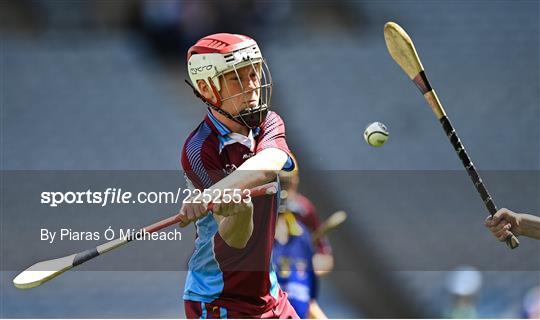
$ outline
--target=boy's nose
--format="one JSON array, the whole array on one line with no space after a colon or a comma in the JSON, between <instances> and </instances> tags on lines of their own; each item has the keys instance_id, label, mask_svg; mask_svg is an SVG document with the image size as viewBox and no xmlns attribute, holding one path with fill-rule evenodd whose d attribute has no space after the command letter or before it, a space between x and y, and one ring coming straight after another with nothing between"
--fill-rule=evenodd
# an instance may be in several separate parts
<instances>
[{"instance_id":1,"label":"boy's nose","mask_svg":"<svg viewBox=\"0 0 540 320\"><path fill-rule=\"evenodd\" d=\"M248 82L247 87L251 89L253 89L257 88L258 84L257 86L257 81L254 79L249 79Z\"/></svg>"}]
</instances>

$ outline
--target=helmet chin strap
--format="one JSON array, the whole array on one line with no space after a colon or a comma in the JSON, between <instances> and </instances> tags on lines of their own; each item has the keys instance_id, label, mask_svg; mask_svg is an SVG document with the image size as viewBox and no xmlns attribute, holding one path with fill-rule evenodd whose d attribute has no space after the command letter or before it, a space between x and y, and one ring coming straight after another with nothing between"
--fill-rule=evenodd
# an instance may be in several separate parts
<instances>
[{"instance_id":1,"label":"helmet chin strap","mask_svg":"<svg viewBox=\"0 0 540 320\"><path fill-rule=\"evenodd\" d=\"M258 111L254 112L250 111L241 111L238 115L234 116L228 112L220 108L221 104L221 101L218 102L218 107L209 101L199 93L193 85L185 78L185 82L193 89L195 95L211 108L222 115L235 122L241 125L250 129L253 129L257 127L263 122L266 117L268 110L268 106L266 105L260 107ZM218 96L216 90L212 85L212 88L216 97Z\"/></svg>"},{"instance_id":2,"label":"helmet chin strap","mask_svg":"<svg viewBox=\"0 0 540 320\"><path fill-rule=\"evenodd\" d=\"M268 112L268 107L266 104L261 106L254 112L251 108L245 109L234 118L240 118L244 125L245 126L251 129L258 127L265 119Z\"/></svg>"}]
</instances>

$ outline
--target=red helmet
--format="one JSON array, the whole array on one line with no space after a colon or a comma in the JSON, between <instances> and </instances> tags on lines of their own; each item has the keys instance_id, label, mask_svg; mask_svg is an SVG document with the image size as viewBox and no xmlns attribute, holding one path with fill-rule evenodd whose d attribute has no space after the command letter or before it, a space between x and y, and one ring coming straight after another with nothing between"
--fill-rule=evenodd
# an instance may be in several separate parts
<instances>
[{"instance_id":1,"label":"red helmet","mask_svg":"<svg viewBox=\"0 0 540 320\"><path fill-rule=\"evenodd\" d=\"M196 93L206 103L215 110L235 121L250 128L256 127L264 120L270 104L272 83L270 73L257 44L253 39L246 36L237 34L220 33L204 37L189 49L187 55L188 71L191 83ZM218 78L229 72L235 72L239 69L249 66L257 70L259 86L253 90L260 90L258 107L241 110L238 115L233 116L220 108L224 100L219 93L222 89ZM218 98L218 102L214 105L200 96L197 80L203 80L211 87ZM230 99L249 92L243 89L242 92L226 99ZM243 88L241 81L239 85Z\"/></svg>"},{"instance_id":2,"label":"red helmet","mask_svg":"<svg viewBox=\"0 0 540 320\"><path fill-rule=\"evenodd\" d=\"M224 54L228 53L251 46L257 46L256 42L253 39L243 35L235 34L221 33L206 36L199 40L188 51L187 58L188 62L193 54L217 53Z\"/></svg>"}]
</instances>

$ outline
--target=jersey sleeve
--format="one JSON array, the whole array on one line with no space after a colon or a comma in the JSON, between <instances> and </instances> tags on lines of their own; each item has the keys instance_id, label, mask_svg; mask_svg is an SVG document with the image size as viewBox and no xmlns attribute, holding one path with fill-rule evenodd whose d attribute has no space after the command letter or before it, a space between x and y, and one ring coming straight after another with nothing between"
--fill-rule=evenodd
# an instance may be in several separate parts
<instances>
[{"instance_id":1,"label":"jersey sleeve","mask_svg":"<svg viewBox=\"0 0 540 320\"><path fill-rule=\"evenodd\" d=\"M288 146L286 140L285 129L285 125L281 117L277 113L273 112L269 112L265 120L261 126L261 130L258 141L257 146L255 153L257 153L265 149L270 148L276 148L283 151L287 153L288 157L287 161L282 170L291 171L295 168L295 164Z\"/></svg>"},{"instance_id":2,"label":"jersey sleeve","mask_svg":"<svg viewBox=\"0 0 540 320\"><path fill-rule=\"evenodd\" d=\"M208 188L220 180L224 178L225 175L221 169L221 164L218 150L208 138L202 139L200 137L192 136L186 142L183 148L181 159L182 167L188 180L188 183L192 184L195 189L203 189Z\"/></svg>"}]
</instances>

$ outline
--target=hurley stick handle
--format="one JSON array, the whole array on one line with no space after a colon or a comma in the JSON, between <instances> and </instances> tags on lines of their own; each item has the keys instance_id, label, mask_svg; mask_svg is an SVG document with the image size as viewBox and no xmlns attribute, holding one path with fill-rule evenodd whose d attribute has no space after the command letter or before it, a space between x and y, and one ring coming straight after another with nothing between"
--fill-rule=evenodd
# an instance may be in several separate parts
<instances>
[{"instance_id":1,"label":"hurley stick handle","mask_svg":"<svg viewBox=\"0 0 540 320\"><path fill-rule=\"evenodd\" d=\"M485 206L492 217L498 210L485 185L475 168L451 123L447 116L443 116L439 120L445 132L459 157L476 189L484 203ZM505 240L505 242L509 248L514 249L519 246L519 241L515 235L511 234Z\"/></svg>"},{"instance_id":2,"label":"hurley stick handle","mask_svg":"<svg viewBox=\"0 0 540 320\"><path fill-rule=\"evenodd\" d=\"M487 209L492 216L497 212L497 208L492 199L487 189L475 168L448 117L435 91L430 84L410 36L397 24L393 22L385 23L384 32L385 39L389 53L396 62L405 72L418 88L441 124L453 147L461 160L464 167L467 171L471 180L475 186ZM507 246L512 249L519 247L519 240L512 234L505 239Z\"/></svg>"}]
</instances>

